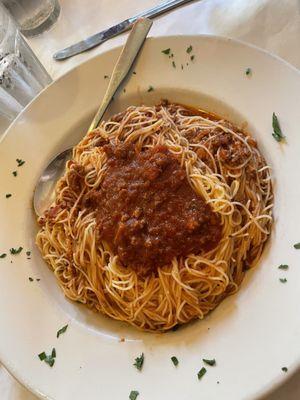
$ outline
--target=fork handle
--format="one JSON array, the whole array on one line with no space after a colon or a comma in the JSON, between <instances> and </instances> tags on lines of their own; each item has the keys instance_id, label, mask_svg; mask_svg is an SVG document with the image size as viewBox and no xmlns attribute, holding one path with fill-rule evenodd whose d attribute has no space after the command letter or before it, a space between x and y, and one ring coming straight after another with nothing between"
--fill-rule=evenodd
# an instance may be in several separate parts
<instances>
[{"instance_id":1,"label":"fork handle","mask_svg":"<svg viewBox=\"0 0 300 400\"><path fill-rule=\"evenodd\" d=\"M106 91L101 104L98 109L89 128L90 131L96 128L99 124L107 108L120 85L127 75L143 44L152 24L151 20L147 18L139 19L135 22L124 46L121 52L113 71Z\"/></svg>"}]
</instances>

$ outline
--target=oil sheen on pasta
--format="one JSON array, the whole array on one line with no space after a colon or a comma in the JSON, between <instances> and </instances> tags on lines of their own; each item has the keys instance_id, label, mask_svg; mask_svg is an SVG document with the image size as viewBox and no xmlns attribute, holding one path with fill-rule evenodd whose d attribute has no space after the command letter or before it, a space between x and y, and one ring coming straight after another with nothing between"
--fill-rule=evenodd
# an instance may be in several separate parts
<instances>
[{"instance_id":1,"label":"oil sheen on pasta","mask_svg":"<svg viewBox=\"0 0 300 400\"><path fill-rule=\"evenodd\" d=\"M74 148L73 157L68 163L65 175L58 184L55 203L39 220L40 230L37 236L37 243L43 256L54 272L66 296L115 319L125 321L144 330L163 331L196 318L202 318L219 304L222 299L238 289L247 270L255 265L260 256L271 229L273 200L272 185L269 169L254 139L227 121L214 115L179 105L165 102L155 107L133 106L101 123L99 128L91 132Z\"/></svg>"}]
</instances>

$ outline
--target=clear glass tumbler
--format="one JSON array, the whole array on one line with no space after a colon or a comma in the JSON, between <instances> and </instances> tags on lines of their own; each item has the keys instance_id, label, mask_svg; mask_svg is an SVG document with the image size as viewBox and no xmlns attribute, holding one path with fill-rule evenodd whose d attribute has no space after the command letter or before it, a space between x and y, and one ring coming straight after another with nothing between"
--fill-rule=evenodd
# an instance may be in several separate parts
<instances>
[{"instance_id":1,"label":"clear glass tumbler","mask_svg":"<svg viewBox=\"0 0 300 400\"><path fill-rule=\"evenodd\" d=\"M37 35L42 33L46 30L50 28L56 21L60 13L60 5L58 0L2 0L3 4L8 8L13 17L17 22L19 26L21 33L28 37Z\"/></svg>"},{"instance_id":2,"label":"clear glass tumbler","mask_svg":"<svg viewBox=\"0 0 300 400\"><path fill-rule=\"evenodd\" d=\"M45 69L36 57L20 33L14 21L5 8L0 3L0 120L1 118L0 126L4 125L3 120L9 121L15 117L20 111L26 105L46 86L51 82L51 78Z\"/></svg>"}]
</instances>

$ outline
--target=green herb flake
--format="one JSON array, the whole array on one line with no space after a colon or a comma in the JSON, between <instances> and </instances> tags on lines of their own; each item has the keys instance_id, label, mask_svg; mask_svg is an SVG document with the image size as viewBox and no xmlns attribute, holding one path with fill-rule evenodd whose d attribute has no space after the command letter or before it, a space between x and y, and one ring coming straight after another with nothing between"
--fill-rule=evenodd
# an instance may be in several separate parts
<instances>
[{"instance_id":1,"label":"green herb flake","mask_svg":"<svg viewBox=\"0 0 300 400\"><path fill-rule=\"evenodd\" d=\"M21 247L17 248L19 249L15 248L11 248L10 251L10 252L12 255L16 255L20 253L22 253L20 252L24 249Z\"/></svg>"},{"instance_id":2,"label":"green herb flake","mask_svg":"<svg viewBox=\"0 0 300 400\"><path fill-rule=\"evenodd\" d=\"M202 359L202 361L206 364L210 366L215 366L216 364L216 360L214 359Z\"/></svg>"},{"instance_id":3,"label":"green herb flake","mask_svg":"<svg viewBox=\"0 0 300 400\"><path fill-rule=\"evenodd\" d=\"M186 51L188 54L191 53L191 52L193 49L192 45L190 45L186 50Z\"/></svg>"},{"instance_id":4,"label":"green herb flake","mask_svg":"<svg viewBox=\"0 0 300 400\"><path fill-rule=\"evenodd\" d=\"M45 361L50 367L54 367L53 366L55 362L55 359L48 356L46 360Z\"/></svg>"},{"instance_id":5,"label":"green herb flake","mask_svg":"<svg viewBox=\"0 0 300 400\"><path fill-rule=\"evenodd\" d=\"M139 392L135 390L133 390L130 392L129 399L132 400L136 400L139 394Z\"/></svg>"},{"instance_id":6,"label":"green herb flake","mask_svg":"<svg viewBox=\"0 0 300 400\"><path fill-rule=\"evenodd\" d=\"M55 348L53 348L51 354L52 355L48 355L44 352L40 353L38 356L40 360L45 362L46 363L51 367L54 365L56 356L56 352Z\"/></svg>"},{"instance_id":7,"label":"green herb flake","mask_svg":"<svg viewBox=\"0 0 300 400\"><path fill-rule=\"evenodd\" d=\"M172 363L173 361L174 366L176 366L180 363L179 362L176 356L172 356L171 359Z\"/></svg>"},{"instance_id":8,"label":"green herb flake","mask_svg":"<svg viewBox=\"0 0 300 400\"><path fill-rule=\"evenodd\" d=\"M13 171L12 173L15 178L17 175L17 171Z\"/></svg>"},{"instance_id":9,"label":"green herb flake","mask_svg":"<svg viewBox=\"0 0 300 400\"><path fill-rule=\"evenodd\" d=\"M172 64L173 68L176 68L176 65L174 61L172 61Z\"/></svg>"},{"instance_id":10,"label":"green herb flake","mask_svg":"<svg viewBox=\"0 0 300 400\"><path fill-rule=\"evenodd\" d=\"M288 368L287 367L283 367L280 369L284 372L288 372Z\"/></svg>"},{"instance_id":11,"label":"green herb flake","mask_svg":"<svg viewBox=\"0 0 300 400\"><path fill-rule=\"evenodd\" d=\"M47 356L45 360L45 361L50 367L54 367L53 366L55 362L55 358L51 355L52 356Z\"/></svg>"},{"instance_id":12,"label":"green herb flake","mask_svg":"<svg viewBox=\"0 0 300 400\"><path fill-rule=\"evenodd\" d=\"M31 277L28 278L30 282L33 282L35 280Z\"/></svg>"},{"instance_id":13,"label":"green herb flake","mask_svg":"<svg viewBox=\"0 0 300 400\"><path fill-rule=\"evenodd\" d=\"M278 266L278 269L285 270L286 270L290 267L289 266L285 264L282 264Z\"/></svg>"},{"instance_id":14,"label":"green herb flake","mask_svg":"<svg viewBox=\"0 0 300 400\"><path fill-rule=\"evenodd\" d=\"M294 245L295 250L296 249L300 249L300 242L295 244Z\"/></svg>"},{"instance_id":15,"label":"green herb flake","mask_svg":"<svg viewBox=\"0 0 300 400\"><path fill-rule=\"evenodd\" d=\"M46 353L44 352L43 352L38 355L38 356L41 361L44 361L47 357Z\"/></svg>"},{"instance_id":16,"label":"green herb flake","mask_svg":"<svg viewBox=\"0 0 300 400\"><path fill-rule=\"evenodd\" d=\"M16 159L17 163L18 168L19 167L25 164L25 161L21 159Z\"/></svg>"},{"instance_id":17,"label":"green herb flake","mask_svg":"<svg viewBox=\"0 0 300 400\"><path fill-rule=\"evenodd\" d=\"M141 371L143 366L144 360L144 354L143 352L139 358L138 356L135 360L135 363L133 365L140 371Z\"/></svg>"},{"instance_id":18,"label":"green herb flake","mask_svg":"<svg viewBox=\"0 0 300 400\"><path fill-rule=\"evenodd\" d=\"M287 281L287 279L285 278L281 278L279 279L281 283L286 283Z\"/></svg>"},{"instance_id":19,"label":"green herb flake","mask_svg":"<svg viewBox=\"0 0 300 400\"><path fill-rule=\"evenodd\" d=\"M199 380L205 375L207 371L205 367L202 367L198 373L197 375Z\"/></svg>"},{"instance_id":20,"label":"green herb flake","mask_svg":"<svg viewBox=\"0 0 300 400\"><path fill-rule=\"evenodd\" d=\"M280 142L283 138L284 140L284 135L282 133L279 123L278 119L275 113L273 111L272 118L272 123L273 131L272 135L276 141Z\"/></svg>"},{"instance_id":21,"label":"green herb flake","mask_svg":"<svg viewBox=\"0 0 300 400\"><path fill-rule=\"evenodd\" d=\"M153 86L150 85L147 91L147 92L151 92L155 90L154 89Z\"/></svg>"},{"instance_id":22,"label":"green herb flake","mask_svg":"<svg viewBox=\"0 0 300 400\"><path fill-rule=\"evenodd\" d=\"M4 196L7 198L9 198L13 195L9 193Z\"/></svg>"},{"instance_id":23,"label":"green herb flake","mask_svg":"<svg viewBox=\"0 0 300 400\"><path fill-rule=\"evenodd\" d=\"M195 58L195 55L191 55L190 58L192 62Z\"/></svg>"},{"instance_id":24,"label":"green herb flake","mask_svg":"<svg viewBox=\"0 0 300 400\"><path fill-rule=\"evenodd\" d=\"M60 335L65 333L68 327L68 324L64 326L57 331L56 337L59 338Z\"/></svg>"},{"instance_id":25,"label":"green herb flake","mask_svg":"<svg viewBox=\"0 0 300 400\"><path fill-rule=\"evenodd\" d=\"M248 76L252 74L252 72L251 68L248 67L245 72L246 75Z\"/></svg>"},{"instance_id":26,"label":"green herb flake","mask_svg":"<svg viewBox=\"0 0 300 400\"><path fill-rule=\"evenodd\" d=\"M6 253L2 253L0 256L0 259L2 259L6 257L8 255Z\"/></svg>"},{"instance_id":27,"label":"green herb flake","mask_svg":"<svg viewBox=\"0 0 300 400\"><path fill-rule=\"evenodd\" d=\"M164 50L162 50L162 52L163 54L168 55L169 55L171 50L172 49L168 48Z\"/></svg>"}]
</instances>

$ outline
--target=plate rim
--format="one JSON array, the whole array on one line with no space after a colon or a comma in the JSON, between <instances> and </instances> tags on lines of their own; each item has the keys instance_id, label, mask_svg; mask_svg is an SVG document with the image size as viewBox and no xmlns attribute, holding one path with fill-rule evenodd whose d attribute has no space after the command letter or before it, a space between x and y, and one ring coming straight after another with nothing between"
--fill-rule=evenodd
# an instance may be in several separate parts
<instances>
[{"instance_id":1,"label":"plate rim","mask_svg":"<svg viewBox=\"0 0 300 400\"><path fill-rule=\"evenodd\" d=\"M249 48L263 54L268 57L292 70L300 79L300 69L278 55L254 44L227 36L221 36L213 34L175 34L167 35L153 36L149 36L146 41L159 42L162 38L175 39L180 36L191 40L201 38L209 40L216 40L225 43L232 43L235 47L236 45ZM36 97L32 99L5 130L0 139L0 145L13 129L26 112L34 105L45 92L69 75L80 69L83 66L93 61L98 58L104 57L110 52L117 51L123 47L123 44L119 45L113 46L97 54L89 56L85 61L84 59L54 80L39 93ZM278 377L275 383L273 380L263 386L249 397L245 397L245 399L252 400L259 400L271 394L277 389L294 376L300 370L300 353L298 359L289 367L289 374L283 374ZM11 366L9 361L3 361L4 357L0 353L0 362L16 381L27 389L39 398L47 400L55 400L55 399L46 394L41 393L37 387L26 380L25 376L20 374Z\"/></svg>"}]
</instances>

